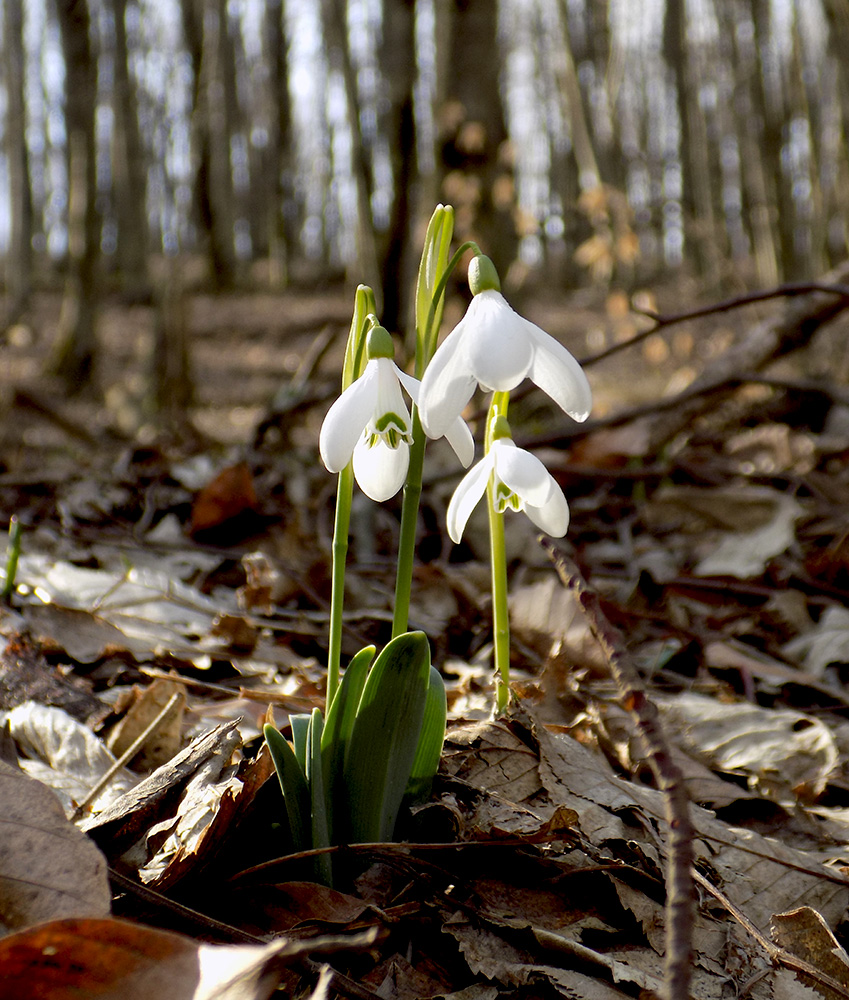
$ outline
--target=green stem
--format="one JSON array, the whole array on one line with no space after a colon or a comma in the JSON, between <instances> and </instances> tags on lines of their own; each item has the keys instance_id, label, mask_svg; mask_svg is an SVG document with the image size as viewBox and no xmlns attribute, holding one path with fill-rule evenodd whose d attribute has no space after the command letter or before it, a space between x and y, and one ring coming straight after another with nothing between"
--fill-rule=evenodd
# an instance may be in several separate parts
<instances>
[{"instance_id":1,"label":"green stem","mask_svg":"<svg viewBox=\"0 0 849 1000\"><path fill-rule=\"evenodd\" d=\"M393 638L407 631L408 625L419 506L422 489L422 475L426 440L415 404L412 409L413 444L410 449L409 469L403 495L401 524L399 542L392 633Z\"/></svg>"},{"instance_id":2,"label":"green stem","mask_svg":"<svg viewBox=\"0 0 849 1000\"><path fill-rule=\"evenodd\" d=\"M9 544L5 574L5 583L0 598L5 603L9 604L15 589L15 581L21 546L21 525L16 514L11 516L9 526Z\"/></svg>"},{"instance_id":3,"label":"green stem","mask_svg":"<svg viewBox=\"0 0 849 1000\"><path fill-rule=\"evenodd\" d=\"M352 466L350 462L339 474L338 480L332 556L332 583L329 634L326 706L328 710L338 689L341 657L342 621L344 601L345 579L345 567L347 555L353 485L354 478Z\"/></svg>"},{"instance_id":4,"label":"green stem","mask_svg":"<svg viewBox=\"0 0 849 1000\"><path fill-rule=\"evenodd\" d=\"M504 523L504 514L497 512L495 502L495 476L491 475L487 488L487 497L490 535L494 657L496 676L496 711L500 714L506 709L509 697L510 640L506 551ZM491 432L496 416L506 416L509 402L509 392L498 392L493 395L488 415L485 446L487 453L491 445Z\"/></svg>"}]
</instances>

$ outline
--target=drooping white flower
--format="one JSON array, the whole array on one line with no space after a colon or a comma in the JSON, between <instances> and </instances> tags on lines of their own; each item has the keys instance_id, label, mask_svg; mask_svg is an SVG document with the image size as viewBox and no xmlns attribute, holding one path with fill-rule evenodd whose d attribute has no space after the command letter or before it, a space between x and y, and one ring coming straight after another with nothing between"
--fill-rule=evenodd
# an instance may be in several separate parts
<instances>
[{"instance_id":1,"label":"drooping white flower","mask_svg":"<svg viewBox=\"0 0 849 1000\"><path fill-rule=\"evenodd\" d=\"M540 460L528 451L517 447L511 437L505 420L500 417L489 450L483 459L466 474L455 490L447 510L447 526L449 535L455 543L459 543L471 513L485 492L491 476L494 476L493 503L497 513L507 510L523 511L538 528L555 538L565 535L569 522L569 507L561 489Z\"/></svg>"},{"instance_id":2,"label":"drooping white flower","mask_svg":"<svg viewBox=\"0 0 849 1000\"><path fill-rule=\"evenodd\" d=\"M411 415L401 393L402 384L415 403L419 398L420 383L399 369L392 360L392 342L385 330L377 328L369 334L369 359L361 376L350 385L331 406L322 425L319 440L319 449L322 460L329 471L340 472L352 458L355 478L365 494L377 502L389 499L404 485L409 465L409 449L413 439ZM474 455L474 440L465 422L459 418L450 424L444 434L463 464L468 467Z\"/></svg>"},{"instance_id":3,"label":"drooping white flower","mask_svg":"<svg viewBox=\"0 0 849 1000\"><path fill-rule=\"evenodd\" d=\"M422 424L428 436L439 437L466 406L477 386L490 391L510 391L528 377L569 415L578 421L586 420L592 405L591 389L581 367L567 349L537 326L516 313L501 295L497 274L488 258L476 256L469 267L469 282L474 294L465 316L436 351L425 372L422 382L420 409Z\"/></svg>"}]
</instances>

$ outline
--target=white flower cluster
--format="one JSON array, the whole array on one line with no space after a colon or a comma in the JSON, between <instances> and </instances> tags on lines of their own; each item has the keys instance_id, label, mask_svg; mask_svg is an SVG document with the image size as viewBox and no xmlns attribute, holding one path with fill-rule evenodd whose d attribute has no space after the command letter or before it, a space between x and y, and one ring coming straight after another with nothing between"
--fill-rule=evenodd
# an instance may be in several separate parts
<instances>
[{"instance_id":1,"label":"white flower cluster","mask_svg":"<svg viewBox=\"0 0 849 1000\"><path fill-rule=\"evenodd\" d=\"M528 377L575 420L585 421L592 406L591 388L579 364L565 348L536 325L518 315L502 297L492 264L485 258L474 259L485 263L469 270L474 297L464 317L436 351L420 382L400 370L393 362L390 338L369 338L369 360L362 375L333 403L320 432L320 454L329 472L339 472L353 457L355 477L363 492L377 501L393 496L406 480L413 423L401 392L402 386L417 405L423 429L429 438L446 437L463 465L468 468L474 456L474 442L461 414L477 387L491 391L511 391ZM458 543L470 515L494 475L494 501L498 510L522 510L545 532L556 537L565 534L569 520L568 505L559 486L537 457L517 447L510 437L506 421L501 420L487 454L460 482L448 507L448 534Z\"/></svg>"}]
</instances>

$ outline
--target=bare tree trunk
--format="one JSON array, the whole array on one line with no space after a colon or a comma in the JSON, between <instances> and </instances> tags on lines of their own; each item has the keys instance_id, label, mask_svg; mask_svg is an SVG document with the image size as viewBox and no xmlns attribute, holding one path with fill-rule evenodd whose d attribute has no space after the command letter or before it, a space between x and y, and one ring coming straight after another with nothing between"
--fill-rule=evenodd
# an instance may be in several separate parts
<instances>
[{"instance_id":1,"label":"bare tree trunk","mask_svg":"<svg viewBox=\"0 0 849 1000\"><path fill-rule=\"evenodd\" d=\"M295 165L293 151L292 105L289 83L288 37L285 30L285 4L280 0L271 0L268 5L266 22L268 31L269 81L271 101L269 155L269 176L271 183L271 201L269 207L269 255L272 266L272 279L276 278L275 284L286 284L289 257L297 239L297 205L295 199Z\"/></svg>"},{"instance_id":2,"label":"bare tree trunk","mask_svg":"<svg viewBox=\"0 0 849 1000\"><path fill-rule=\"evenodd\" d=\"M192 127L196 168L195 195L199 224L208 240L211 276L217 288L231 287L236 280L237 266L234 235L233 189L230 162L230 138L227 105L235 96L227 93L227 79L224 64L228 54L226 0L183 0L181 6L185 39L191 58L194 77Z\"/></svg>"},{"instance_id":3,"label":"bare tree trunk","mask_svg":"<svg viewBox=\"0 0 849 1000\"><path fill-rule=\"evenodd\" d=\"M515 201L511 163L505 155L507 135L499 79L498 5L490 0L458 0L454 5L443 8L441 12L450 19L447 38L449 50L442 64L446 73L440 137L443 199L455 206L457 238L477 240L482 250L491 256L503 278L515 258L518 242L514 217Z\"/></svg>"},{"instance_id":4,"label":"bare tree trunk","mask_svg":"<svg viewBox=\"0 0 849 1000\"><path fill-rule=\"evenodd\" d=\"M23 36L23 10L21 0L6 0L4 31L4 58L6 73L7 110L5 125L5 136L9 175L10 223L11 227L9 244L6 255L6 290L9 304L6 319L7 323L14 322L27 307L31 290L33 209L30 181L29 158L26 140L25 75Z\"/></svg>"},{"instance_id":5,"label":"bare tree trunk","mask_svg":"<svg viewBox=\"0 0 849 1000\"><path fill-rule=\"evenodd\" d=\"M742 82L739 88L735 105L737 121L736 130L740 143L744 204L752 239L756 274L759 284L765 286L776 285L779 280L779 265L771 218L769 190L762 159L762 139L764 123L754 96L757 88L758 62L753 35L742 29L733 32L737 49L737 66ZM738 17L750 17L750 13L738 11Z\"/></svg>"},{"instance_id":6,"label":"bare tree trunk","mask_svg":"<svg viewBox=\"0 0 849 1000\"><path fill-rule=\"evenodd\" d=\"M847 151L847 138L849 134L849 66L844 54L849 50L849 0L825 0L824 5L829 24L829 53L835 66L837 95L837 110L839 114L839 123L834 140L836 155L835 173L836 177L830 192L831 205L827 209L827 214L833 219L843 219L843 239L831 238L828 243L833 262L846 256L849 246L845 233L849 216L849 155Z\"/></svg>"},{"instance_id":7,"label":"bare tree trunk","mask_svg":"<svg viewBox=\"0 0 849 1000\"><path fill-rule=\"evenodd\" d=\"M387 101L379 127L388 139L392 174L393 195L387 234L379 242L378 249L383 291L382 323L390 330L405 330L408 319L411 262L409 258L411 233L411 202L415 204L412 189L415 177L416 150L413 99L416 71L415 36L415 0L383 0L383 33L380 62Z\"/></svg>"},{"instance_id":8,"label":"bare tree trunk","mask_svg":"<svg viewBox=\"0 0 849 1000\"><path fill-rule=\"evenodd\" d=\"M113 100L114 122L112 161L115 207L118 224L118 240L117 249L122 287L126 296L133 301L145 300L150 294L147 266L148 234L146 211L146 164L140 132L136 96L129 73L129 55L126 28L127 0L111 0L115 27L115 51Z\"/></svg>"},{"instance_id":9,"label":"bare tree trunk","mask_svg":"<svg viewBox=\"0 0 849 1000\"><path fill-rule=\"evenodd\" d=\"M714 204L712 192L710 154L705 117L699 102L700 74L695 64L692 50L687 41L687 26L688 16L686 0L667 0L664 27L664 47L667 64L674 73L681 133L680 156L683 178L683 206L685 213L685 230L691 238L701 273L712 283L718 278L717 227L714 215Z\"/></svg>"},{"instance_id":10,"label":"bare tree trunk","mask_svg":"<svg viewBox=\"0 0 849 1000\"><path fill-rule=\"evenodd\" d=\"M379 309L382 309L383 291L381 283L371 208L371 174L360 124L356 76L348 44L345 0L322 0L322 23L330 61L342 74L347 102L348 120L352 136L352 168L357 194L357 282L364 282L373 288Z\"/></svg>"},{"instance_id":11,"label":"bare tree trunk","mask_svg":"<svg viewBox=\"0 0 849 1000\"><path fill-rule=\"evenodd\" d=\"M772 215L777 232L780 250L779 263L779 279L787 278L787 268L794 255L794 233L793 212L788 209L792 202L792 192L783 180L782 164L783 132L786 119L786 106L777 55L770 37L770 0L754 0L753 10L759 69L759 87L755 88L754 97L758 104L758 111L764 123L760 152Z\"/></svg>"},{"instance_id":12,"label":"bare tree trunk","mask_svg":"<svg viewBox=\"0 0 849 1000\"><path fill-rule=\"evenodd\" d=\"M68 273L56 345L48 366L51 372L61 376L73 389L80 389L90 380L96 353L96 324L99 276L99 250L100 222L96 207L96 155L94 118L96 111L96 67L90 43L88 6L86 0L57 0L57 12L65 61L65 115L67 134L68 183Z\"/></svg>"}]
</instances>

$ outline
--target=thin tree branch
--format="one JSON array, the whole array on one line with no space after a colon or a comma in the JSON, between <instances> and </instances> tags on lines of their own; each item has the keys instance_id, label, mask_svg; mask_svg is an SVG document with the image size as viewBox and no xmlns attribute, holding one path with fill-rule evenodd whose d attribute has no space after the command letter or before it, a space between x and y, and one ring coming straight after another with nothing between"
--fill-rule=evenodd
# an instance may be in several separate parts
<instances>
[{"instance_id":1,"label":"thin tree branch","mask_svg":"<svg viewBox=\"0 0 849 1000\"><path fill-rule=\"evenodd\" d=\"M541 538L541 543L552 561L563 585L574 594L584 612L589 629L602 650L619 693L623 707L628 711L645 746L649 764L658 786L664 795L668 836L667 840L665 981L667 1000L688 1000L691 974L692 939L695 909L695 893L691 869L693 861L693 831L687 794L682 773L673 760L664 736L656 707L646 695L637 670L624 647L622 636L611 624L603 613L598 595L587 588L577 567L548 538Z\"/></svg>"},{"instance_id":2,"label":"thin tree branch","mask_svg":"<svg viewBox=\"0 0 849 1000\"><path fill-rule=\"evenodd\" d=\"M834 295L842 299L849 299L849 285L823 282L811 283L786 283L771 289L736 296L695 309L676 313L665 314L633 308L632 312L646 317L654 322L654 326L640 332L634 336L579 361L583 367L590 366L633 346L641 342L660 330L683 322L723 313L752 304L782 297L790 297L818 292Z\"/></svg>"}]
</instances>

